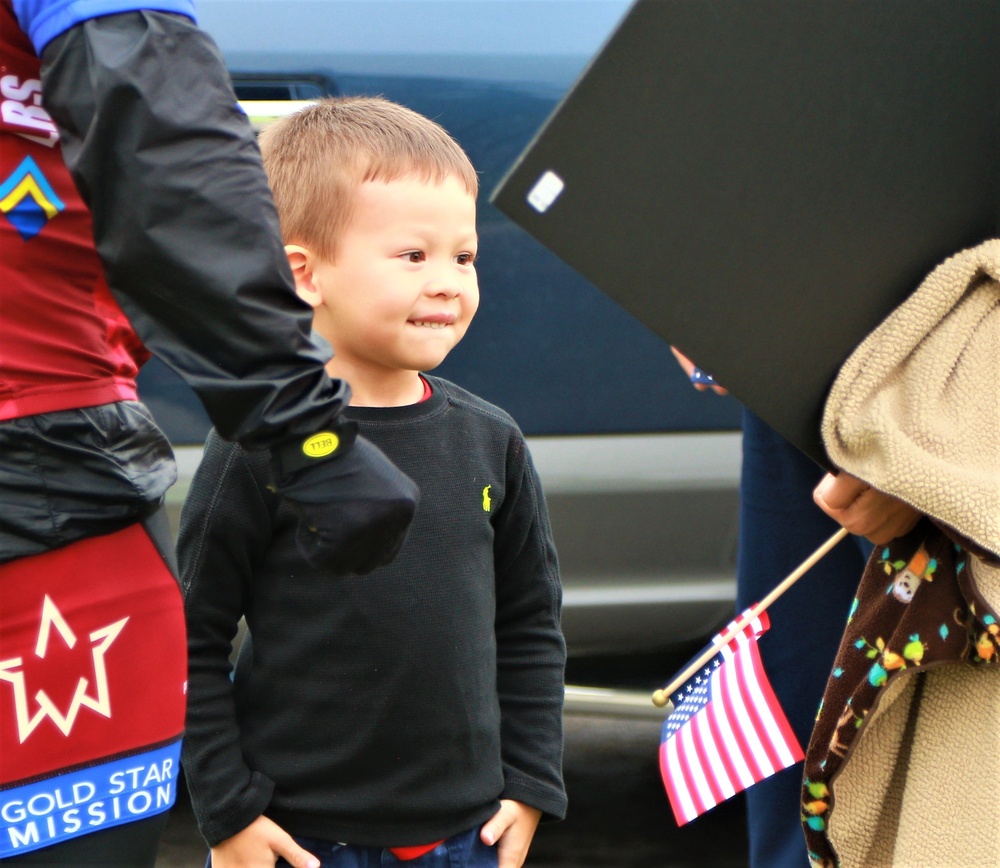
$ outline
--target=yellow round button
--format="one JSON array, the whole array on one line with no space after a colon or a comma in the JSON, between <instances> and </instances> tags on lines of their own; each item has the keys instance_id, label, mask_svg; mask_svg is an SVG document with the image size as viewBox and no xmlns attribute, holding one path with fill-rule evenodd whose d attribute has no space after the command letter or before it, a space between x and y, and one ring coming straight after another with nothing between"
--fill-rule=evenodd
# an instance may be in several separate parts
<instances>
[{"instance_id":1,"label":"yellow round button","mask_svg":"<svg viewBox=\"0 0 1000 868\"><path fill-rule=\"evenodd\" d=\"M335 452L339 445L339 438L337 434L333 432L321 432L311 436L302 444L302 451L307 457L314 458L319 458L327 456Z\"/></svg>"}]
</instances>

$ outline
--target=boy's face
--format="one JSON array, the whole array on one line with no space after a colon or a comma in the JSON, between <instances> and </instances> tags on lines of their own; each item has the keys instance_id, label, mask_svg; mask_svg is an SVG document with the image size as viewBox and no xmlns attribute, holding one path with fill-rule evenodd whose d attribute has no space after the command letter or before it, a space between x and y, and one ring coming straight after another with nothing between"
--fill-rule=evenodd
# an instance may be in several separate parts
<instances>
[{"instance_id":1,"label":"boy's face","mask_svg":"<svg viewBox=\"0 0 1000 868\"><path fill-rule=\"evenodd\" d=\"M449 177L440 183L413 178L366 182L357 189L352 220L339 240L335 261L321 260L314 265L313 283L322 300L315 317L315 328L332 343L337 358L357 371L429 370L439 365L463 337L479 305L479 290L474 262L477 249L475 200L456 177Z\"/></svg>"}]
</instances>

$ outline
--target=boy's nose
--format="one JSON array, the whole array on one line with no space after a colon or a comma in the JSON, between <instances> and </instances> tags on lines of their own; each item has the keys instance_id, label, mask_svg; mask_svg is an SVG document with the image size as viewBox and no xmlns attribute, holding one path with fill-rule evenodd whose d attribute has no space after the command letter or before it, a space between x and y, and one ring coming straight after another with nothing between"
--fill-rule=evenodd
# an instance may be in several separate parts
<instances>
[{"instance_id":1,"label":"boy's nose","mask_svg":"<svg viewBox=\"0 0 1000 868\"><path fill-rule=\"evenodd\" d=\"M451 298L459 296L462 292L462 279L458 276L442 271L430 277L427 282L425 291L430 295L441 296Z\"/></svg>"}]
</instances>

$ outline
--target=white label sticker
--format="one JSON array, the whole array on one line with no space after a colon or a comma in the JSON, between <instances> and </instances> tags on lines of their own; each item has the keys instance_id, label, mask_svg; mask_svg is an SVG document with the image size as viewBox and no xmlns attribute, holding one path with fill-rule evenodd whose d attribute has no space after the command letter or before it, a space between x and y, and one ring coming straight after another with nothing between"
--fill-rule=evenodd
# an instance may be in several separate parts
<instances>
[{"instance_id":1,"label":"white label sticker","mask_svg":"<svg viewBox=\"0 0 1000 868\"><path fill-rule=\"evenodd\" d=\"M539 213L543 213L552 205L562 192L565 186L564 182L554 171L546 170L529 192L527 196L528 203Z\"/></svg>"}]
</instances>

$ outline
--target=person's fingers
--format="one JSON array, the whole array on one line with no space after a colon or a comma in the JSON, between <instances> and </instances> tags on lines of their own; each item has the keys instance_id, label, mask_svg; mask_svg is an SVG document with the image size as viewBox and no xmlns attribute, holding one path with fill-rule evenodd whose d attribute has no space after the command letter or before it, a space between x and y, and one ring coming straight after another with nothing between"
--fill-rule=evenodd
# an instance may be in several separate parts
<instances>
[{"instance_id":1,"label":"person's fingers","mask_svg":"<svg viewBox=\"0 0 1000 868\"><path fill-rule=\"evenodd\" d=\"M511 824L502 833L497 843L498 868L521 868L526 858L530 842L530 836L526 836L515 824Z\"/></svg>"},{"instance_id":2,"label":"person's fingers","mask_svg":"<svg viewBox=\"0 0 1000 868\"><path fill-rule=\"evenodd\" d=\"M837 476L827 475L814 490L814 500L820 508L850 532L865 537L878 546L910 532L919 520L921 513L897 498L871 488L864 482L846 473Z\"/></svg>"},{"instance_id":3,"label":"person's fingers","mask_svg":"<svg viewBox=\"0 0 1000 868\"><path fill-rule=\"evenodd\" d=\"M482 827L480 834L480 839L488 846L494 846L511 825L514 820L514 814L501 802L501 806L497 813Z\"/></svg>"},{"instance_id":4,"label":"person's fingers","mask_svg":"<svg viewBox=\"0 0 1000 868\"><path fill-rule=\"evenodd\" d=\"M691 379L696 367L694 363L673 346L670 349L686 376ZM725 388L717 384L710 384L703 382L695 382L691 385L697 390L703 392L710 389L718 395L727 395L728 393Z\"/></svg>"},{"instance_id":5,"label":"person's fingers","mask_svg":"<svg viewBox=\"0 0 1000 868\"><path fill-rule=\"evenodd\" d=\"M497 857L497 864L498 868L522 868L524 860L521 848L510 846L503 846L506 839L502 839L498 846Z\"/></svg>"},{"instance_id":6,"label":"person's fingers","mask_svg":"<svg viewBox=\"0 0 1000 868\"><path fill-rule=\"evenodd\" d=\"M876 503L871 510L879 519L862 529L861 533L873 543L877 545L885 544L909 532L919 521L921 513L907 504L894 498L873 491L870 495Z\"/></svg>"},{"instance_id":7,"label":"person's fingers","mask_svg":"<svg viewBox=\"0 0 1000 868\"><path fill-rule=\"evenodd\" d=\"M869 490L869 485L845 472L835 475L827 473L814 490L814 499L819 506L829 512L847 509L863 494Z\"/></svg>"},{"instance_id":8,"label":"person's fingers","mask_svg":"<svg viewBox=\"0 0 1000 868\"><path fill-rule=\"evenodd\" d=\"M271 848L276 855L282 857L296 868L320 868L321 863L318 858L304 849L289 835L282 830L271 842Z\"/></svg>"},{"instance_id":9,"label":"person's fingers","mask_svg":"<svg viewBox=\"0 0 1000 868\"><path fill-rule=\"evenodd\" d=\"M523 868L534 834L542 815L542 811L513 800L501 800L500 810L482 827L480 834L481 840L489 846L496 845L498 864L498 868Z\"/></svg>"},{"instance_id":10,"label":"person's fingers","mask_svg":"<svg viewBox=\"0 0 1000 868\"><path fill-rule=\"evenodd\" d=\"M684 355L678 351L675 347L671 346L670 349L686 375L690 378L695 367L693 362Z\"/></svg>"}]
</instances>

